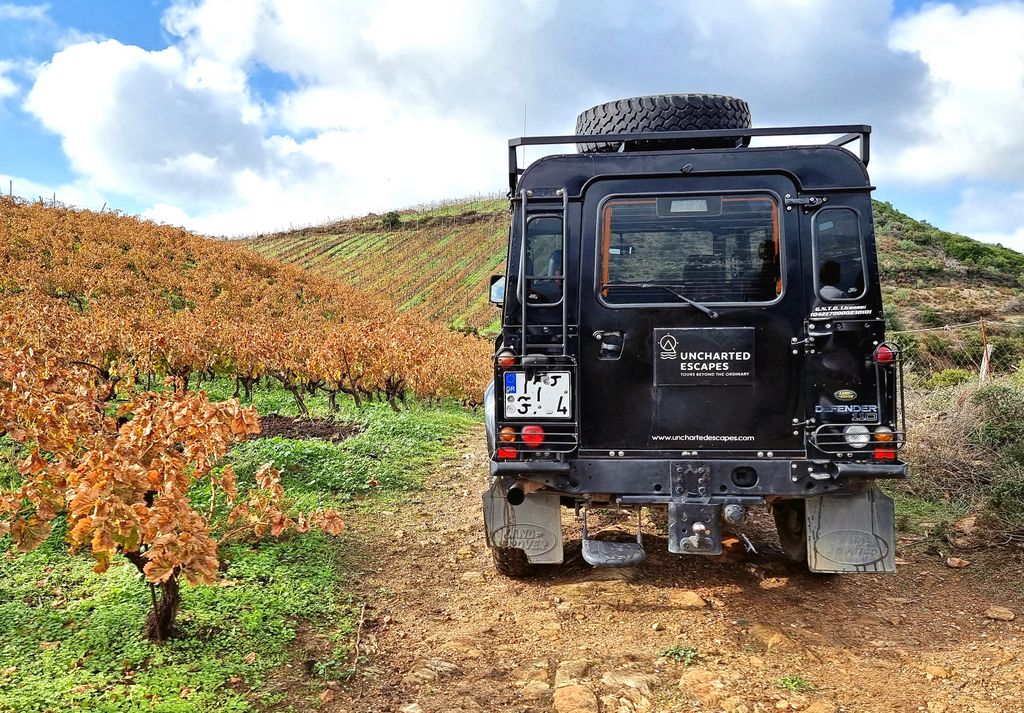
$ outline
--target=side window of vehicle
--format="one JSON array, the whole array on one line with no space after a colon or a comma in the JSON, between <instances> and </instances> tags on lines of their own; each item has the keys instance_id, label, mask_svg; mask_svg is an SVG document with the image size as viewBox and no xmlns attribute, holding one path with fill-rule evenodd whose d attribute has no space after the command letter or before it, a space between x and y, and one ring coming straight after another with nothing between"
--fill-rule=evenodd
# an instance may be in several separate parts
<instances>
[{"instance_id":1,"label":"side window of vehicle","mask_svg":"<svg viewBox=\"0 0 1024 713\"><path fill-rule=\"evenodd\" d=\"M562 218L550 216L541 216L530 219L527 225L525 274L527 278L526 289L527 301L532 304L553 304L561 301L563 286L564 260L562 252Z\"/></svg>"},{"instance_id":2,"label":"side window of vehicle","mask_svg":"<svg viewBox=\"0 0 1024 713\"><path fill-rule=\"evenodd\" d=\"M815 283L817 294L820 298L830 301L837 301L857 299L864 294L866 268L858 215L854 210L843 208L830 208L818 211L814 218L813 230L815 245Z\"/></svg>"}]
</instances>

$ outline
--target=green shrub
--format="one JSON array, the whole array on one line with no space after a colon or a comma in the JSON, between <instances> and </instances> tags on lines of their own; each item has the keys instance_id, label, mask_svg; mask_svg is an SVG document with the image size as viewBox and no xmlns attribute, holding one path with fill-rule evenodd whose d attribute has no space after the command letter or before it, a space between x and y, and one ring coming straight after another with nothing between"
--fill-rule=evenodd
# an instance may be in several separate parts
<instances>
[{"instance_id":1,"label":"green shrub","mask_svg":"<svg viewBox=\"0 0 1024 713\"><path fill-rule=\"evenodd\" d=\"M1004 449L1024 443L1024 390L1011 381L988 383L982 386L972 395L972 401L979 409L981 417L975 432L978 443L998 449Z\"/></svg>"},{"instance_id":2,"label":"green shrub","mask_svg":"<svg viewBox=\"0 0 1024 713\"><path fill-rule=\"evenodd\" d=\"M886 302L884 305L884 310L886 330L890 332L894 332L906 329L906 325L901 314L893 302Z\"/></svg>"},{"instance_id":3,"label":"green shrub","mask_svg":"<svg viewBox=\"0 0 1024 713\"><path fill-rule=\"evenodd\" d=\"M970 382L976 378L975 373L966 369L954 368L948 368L935 373L924 381L923 386L930 389L945 387L956 386Z\"/></svg>"},{"instance_id":4,"label":"green shrub","mask_svg":"<svg viewBox=\"0 0 1024 713\"><path fill-rule=\"evenodd\" d=\"M927 327L937 327L944 326L947 322L946 315L941 311L933 307L927 306L920 310L918 318L921 323Z\"/></svg>"},{"instance_id":5,"label":"green shrub","mask_svg":"<svg viewBox=\"0 0 1024 713\"><path fill-rule=\"evenodd\" d=\"M1024 385L1013 378L1003 377L983 384L971 383L934 391L927 395L912 393L909 411L913 418L908 428L908 442L904 454L911 467L909 480L893 484L898 495L936 504L947 510L978 513L989 521L988 531L995 535L1024 533Z\"/></svg>"},{"instance_id":6,"label":"green shrub","mask_svg":"<svg viewBox=\"0 0 1024 713\"><path fill-rule=\"evenodd\" d=\"M1018 470L1014 472L1007 472L1000 478L993 483L990 493L988 505L991 510L1007 528L1017 532L1024 531L1024 472Z\"/></svg>"},{"instance_id":7,"label":"green shrub","mask_svg":"<svg viewBox=\"0 0 1024 713\"><path fill-rule=\"evenodd\" d=\"M381 220L381 224L384 229L391 230L397 229L401 224L401 215L396 211L389 211L382 216Z\"/></svg>"}]
</instances>

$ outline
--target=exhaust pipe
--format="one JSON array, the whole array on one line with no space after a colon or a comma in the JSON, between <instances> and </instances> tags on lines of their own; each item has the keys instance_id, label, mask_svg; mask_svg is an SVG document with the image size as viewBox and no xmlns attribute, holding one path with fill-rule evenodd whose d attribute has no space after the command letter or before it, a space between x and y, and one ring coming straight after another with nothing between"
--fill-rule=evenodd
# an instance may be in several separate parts
<instances>
[{"instance_id":1,"label":"exhaust pipe","mask_svg":"<svg viewBox=\"0 0 1024 713\"><path fill-rule=\"evenodd\" d=\"M517 484L510 487L506 492L505 496L508 503L513 506L517 506L521 504L525 501L525 493L521 486Z\"/></svg>"}]
</instances>

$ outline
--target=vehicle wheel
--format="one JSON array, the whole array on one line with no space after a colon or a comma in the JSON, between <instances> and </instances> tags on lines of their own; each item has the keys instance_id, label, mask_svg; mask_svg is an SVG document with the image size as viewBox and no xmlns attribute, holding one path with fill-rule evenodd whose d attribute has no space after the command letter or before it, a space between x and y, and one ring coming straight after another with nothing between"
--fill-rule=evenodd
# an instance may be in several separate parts
<instances>
[{"instance_id":1,"label":"vehicle wheel","mask_svg":"<svg viewBox=\"0 0 1024 713\"><path fill-rule=\"evenodd\" d=\"M805 501L801 499L776 501L771 507L781 545L786 557L793 562L807 567L807 541L806 536Z\"/></svg>"},{"instance_id":2,"label":"vehicle wheel","mask_svg":"<svg viewBox=\"0 0 1024 713\"><path fill-rule=\"evenodd\" d=\"M502 575L513 578L522 578L530 576L536 572L536 565L531 564L523 550L516 548L494 547L491 551L495 569Z\"/></svg>"},{"instance_id":3,"label":"vehicle wheel","mask_svg":"<svg viewBox=\"0 0 1024 713\"><path fill-rule=\"evenodd\" d=\"M597 105L579 114L575 132L580 135L597 134L696 130L741 129L751 127L751 117L748 104L743 100L727 96L707 94L668 94L628 98ZM659 141L642 142L645 150L685 148L733 148L749 144L749 137L742 138ZM619 150L620 142L604 143L581 143L576 146L581 153L615 152Z\"/></svg>"}]
</instances>

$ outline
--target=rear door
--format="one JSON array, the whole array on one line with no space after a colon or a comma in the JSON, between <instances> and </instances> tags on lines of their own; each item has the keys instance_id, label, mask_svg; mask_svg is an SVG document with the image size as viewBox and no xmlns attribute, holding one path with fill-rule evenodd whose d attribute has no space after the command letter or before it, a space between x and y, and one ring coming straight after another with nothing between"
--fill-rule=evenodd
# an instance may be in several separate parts
<instances>
[{"instance_id":1,"label":"rear door","mask_svg":"<svg viewBox=\"0 0 1024 713\"><path fill-rule=\"evenodd\" d=\"M793 343L801 338L804 316L798 219L784 205L785 196L797 193L791 181L780 176L708 177L690 174L684 177L596 181L584 195L580 280L580 443L582 455L675 455L696 450L702 455L782 455L803 453L802 427L794 425L805 418L801 386L804 367L803 350Z\"/></svg>"}]
</instances>

